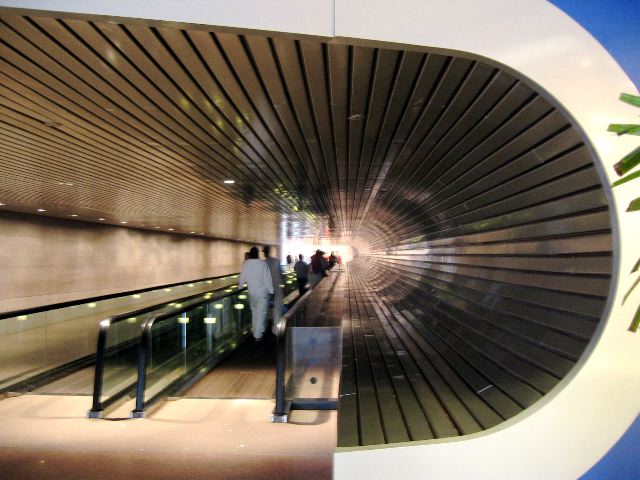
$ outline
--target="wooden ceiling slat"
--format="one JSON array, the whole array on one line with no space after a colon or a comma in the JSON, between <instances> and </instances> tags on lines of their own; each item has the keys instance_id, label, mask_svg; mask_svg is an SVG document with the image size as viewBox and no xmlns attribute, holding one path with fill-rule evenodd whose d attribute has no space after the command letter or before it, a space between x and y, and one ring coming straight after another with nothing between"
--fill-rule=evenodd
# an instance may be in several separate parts
<instances>
[{"instance_id":1,"label":"wooden ceiling slat","mask_svg":"<svg viewBox=\"0 0 640 480\"><path fill-rule=\"evenodd\" d=\"M369 96L367 110L367 117L364 122L365 127L361 153L356 176L356 189L354 193L354 201L352 206L354 213L352 223L359 224L363 198L370 176L374 175L371 169L372 159L383 125L383 121L390 105L391 89L394 79L399 74L399 52L378 49L374 69L372 73L371 90ZM366 194L367 198L371 194L370 190Z\"/></svg>"},{"instance_id":2,"label":"wooden ceiling slat","mask_svg":"<svg viewBox=\"0 0 640 480\"><path fill-rule=\"evenodd\" d=\"M192 103L186 96L157 64L158 60L151 57L136 44L121 30L117 30L118 45L124 56L132 60L126 62L128 74L132 76L137 86L157 106L151 111L171 119L169 123L181 136L177 141L178 145L191 147L195 150L190 157L191 161L215 172L210 177L221 180L227 177L243 178L246 169L242 165L240 150L221 130L215 123L216 119L212 122L197 109L192 107ZM159 48L165 52L161 58L170 63L173 70L181 70L172 60L169 53L160 45ZM148 37L152 39L157 38L148 31ZM102 28L113 27L100 24ZM193 91L195 86L190 85Z\"/></svg>"},{"instance_id":3,"label":"wooden ceiling slat","mask_svg":"<svg viewBox=\"0 0 640 480\"><path fill-rule=\"evenodd\" d=\"M77 76L69 74L69 70L59 68L58 63L45 56L39 57L40 64L44 67L38 68L18 57L15 57L12 52L2 52L6 57L12 59L26 69L31 70L34 77L40 79L39 85L37 84L31 88L39 88L46 91L45 97L51 95L51 91L48 86L52 85L58 88L63 93L60 98L65 98L69 97L78 100L88 109L92 109L96 115L103 115L107 114L106 109L96 109L95 102L103 98L96 90L90 87L85 82L80 82ZM70 88L56 78L49 74L54 71L57 72L70 81L73 88ZM97 84L102 88L108 90L108 86L101 84L101 80L97 77L91 77L93 85ZM146 147L145 143L140 141L140 139L136 139L133 144L141 147L138 152L143 153ZM64 56L65 50L58 49L51 52L56 56ZM77 64L73 64L74 60L69 58L68 61L80 72L83 66ZM86 100L81 96L80 97L75 93L83 90L88 97ZM134 125L139 127L137 131L139 135L144 134L145 127L138 125ZM132 109L127 111L135 110L135 101L128 106ZM124 131L130 130L130 125L126 125L121 129ZM82 110L71 109L76 114L82 113ZM35 36L34 30L27 33L29 33ZM164 157L164 153L160 153L160 157ZM131 117L128 115L129 120L131 124ZM29 27L25 23L23 27ZM174 175L178 172L173 172Z\"/></svg>"},{"instance_id":4,"label":"wooden ceiling slat","mask_svg":"<svg viewBox=\"0 0 640 480\"><path fill-rule=\"evenodd\" d=\"M361 226L374 202L391 166L388 156L393 144L392 140L397 135L401 118L408 109L415 107L410 102L419 78L418 75L423 68L427 55L415 52L402 52L398 73L395 78L393 88L388 101L389 106L386 112L382 130L376 140L376 144L365 186L368 192L366 201L361 203L357 215L354 230L357 231Z\"/></svg>"},{"instance_id":5,"label":"wooden ceiling slat","mask_svg":"<svg viewBox=\"0 0 640 480\"><path fill-rule=\"evenodd\" d=\"M206 69L199 56L189 43L183 33L172 29L159 29L158 31L178 58L190 59L189 66L189 74L198 85L203 96L201 100L205 109L212 116L218 113L218 118L215 122L231 125L235 128L230 134L233 138L235 145L246 151L248 156L254 159L254 168L270 172L270 177L279 183L289 182L287 175L278 162L265 147L262 141L250 127L252 119L248 117L250 112L242 112L233 101L226 101L226 108L221 108L216 105L216 99L220 102L228 97L220 88L212 74Z\"/></svg>"},{"instance_id":6,"label":"wooden ceiling slat","mask_svg":"<svg viewBox=\"0 0 640 480\"><path fill-rule=\"evenodd\" d=\"M175 175L181 171L167 172L155 168L154 162L138 160L133 164L125 151L121 151L121 157L114 155L114 151L109 149L106 143L102 144L96 141L89 135L73 135L73 126L66 124L62 127L53 129L49 127L40 127L39 129L44 135L55 143L60 151L67 151L68 157L64 159L63 163L69 166L73 166L74 172L77 172L78 164L84 165L88 163L95 165L94 172L95 183L99 183L106 172L112 171L112 178L125 184L137 177L136 183L142 181L146 178L148 184L154 184L164 176L167 181L171 181L176 184L176 188L185 188L192 185L183 173L175 181ZM20 111L20 105L16 102L20 97L15 93L7 105L14 111L5 111L6 117L14 117L14 113ZM32 94L30 106L37 108L37 100ZM222 203L231 204L228 200L214 194ZM23 127L27 130L31 130L29 123L22 123ZM3 100L8 97L0 95L0 104L4 104ZM75 150L68 150L68 146L75 146ZM48 170L48 165L42 165L43 170ZM63 141L60 137L64 137Z\"/></svg>"},{"instance_id":7,"label":"wooden ceiling slat","mask_svg":"<svg viewBox=\"0 0 640 480\"><path fill-rule=\"evenodd\" d=\"M432 101L432 97L436 91L440 81L444 76L451 61L448 57L436 55L429 55L423 64L420 73L419 79L415 82L413 91L407 109L401 118L389 150L386 155L382 170L384 181L381 177L371 195L375 195L376 203L383 206L380 212L376 208L376 214L381 214L381 220L385 219L383 214L394 204L389 197L398 190L395 190L397 179L403 176L406 170L405 165L397 159L402 153L408 140L414 136L421 123L421 121Z\"/></svg>"},{"instance_id":8,"label":"wooden ceiling slat","mask_svg":"<svg viewBox=\"0 0 640 480\"><path fill-rule=\"evenodd\" d=\"M292 108L287 92L283 83L277 61L268 39L255 36L246 36L246 42L247 48L255 65L261 83L266 90L268 97L276 112L295 149L296 157L302 165L304 173L309 180L310 190L314 187L316 191L321 193L319 204L315 206L318 211L325 213L328 209L329 201L326 195L326 191L318 188L319 173L315 164L312 159L308 146Z\"/></svg>"},{"instance_id":9,"label":"wooden ceiling slat","mask_svg":"<svg viewBox=\"0 0 640 480\"><path fill-rule=\"evenodd\" d=\"M259 121L264 126L259 129L263 132L263 139L265 143L282 152L281 154L289 164L289 170L296 172L298 184L307 179L295 167L298 155L287 132L283 127L265 90L262 86L257 72L252 65L246 50L239 36L228 34L214 34L207 32L192 31L189 35L196 45L211 70L216 70L217 78L225 89L241 106L241 110L248 112L253 109L256 115L252 124L256 129ZM228 68L218 68L223 64Z\"/></svg>"},{"instance_id":10,"label":"wooden ceiling slat","mask_svg":"<svg viewBox=\"0 0 640 480\"><path fill-rule=\"evenodd\" d=\"M376 54L375 49L363 47L353 47L351 57L349 100L349 125L348 142L349 148L348 152L347 185L347 220L349 225L354 225L354 208L355 193L357 186L358 170L363 146L365 126L367 120L371 83L371 76L375 64Z\"/></svg>"},{"instance_id":11,"label":"wooden ceiling slat","mask_svg":"<svg viewBox=\"0 0 640 480\"><path fill-rule=\"evenodd\" d=\"M336 181L332 190L334 202L338 207L338 215L340 219L340 223L347 232L350 228L346 219L347 200L346 195L347 182L348 132L348 121L349 63L349 47L344 45L329 44L327 48L328 66L328 85L329 103L331 114L331 124L334 137Z\"/></svg>"},{"instance_id":12,"label":"wooden ceiling slat","mask_svg":"<svg viewBox=\"0 0 640 480\"><path fill-rule=\"evenodd\" d=\"M198 48L196 43L193 48L187 43L189 38L171 29L160 29L159 31L178 53L180 57L193 57L197 59L190 66L190 72L198 82L201 88L205 92L211 108L218 108L225 117L227 123L234 123L242 136L241 141L254 146L257 154L266 159L271 159L278 181L287 183L289 190L294 186L288 183L296 176L291 165L284 157L278 148L268 148L275 146L270 134L235 80L227 76L227 85L231 88L231 92L226 91L211 68L215 68L216 62L206 64L206 58L211 55L211 50L217 51L217 47L212 40L210 34L200 38L208 44L204 51ZM216 57L223 62L218 51Z\"/></svg>"},{"instance_id":13,"label":"wooden ceiling slat","mask_svg":"<svg viewBox=\"0 0 640 480\"><path fill-rule=\"evenodd\" d=\"M149 27L133 25L127 28L139 43L144 44L148 55L152 57L155 67L152 72L147 72L152 80L170 100L180 107L182 112L191 128L198 128L209 134L219 147L218 152L227 162L222 166L239 178L246 176L246 171L259 171L271 182L277 181L268 169L261 170L263 164L256 156L252 157L243 149L247 147L234 142L233 136L238 133L233 125L225 122L223 117L214 109L206 112L207 101L190 77ZM226 125L225 129L220 128L216 122L221 122Z\"/></svg>"},{"instance_id":14,"label":"wooden ceiling slat","mask_svg":"<svg viewBox=\"0 0 640 480\"><path fill-rule=\"evenodd\" d=\"M540 95L510 74L478 61L428 53L330 43L288 36L238 35L163 23L152 27L138 22L74 19L44 15L39 17L2 15L0 22L0 188L24 210L48 201L52 215L66 215L79 208L89 217L103 213L111 219L130 218L136 223L174 225L216 236L279 241L279 218L285 218L287 235L344 236L378 248L453 235L457 238L473 234L478 228L519 229L528 212L541 225L558 215L581 215L604 208L598 181L580 135L565 117ZM227 176L237 181L232 187L221 184ZM78 183L67 189L57 183ZM456 266L447 256L447 268Z\"/></svg>"},{"instance_id":15,"label":"wooden ceiling slat","mask_svg":"<svg viewBox=\"0 0 640 480\"><path fill-rule=\"evenodd\" d=\"M332 185L336 184L338 175L335 166L335 148L333 142L333 133L330 118L327 85L327 74L325 62L323 45L316 42L300 41L299 46L301 55L303 74L309 94L309 104L310 108L309 121L313 121L321 154L323 159L327 182Z\"/></svg>"},{"instance_id":16,"label":"wooden ceiling slat","mask_svg":"<svg viewBox=\"0 0 640 480\"><path fill-rule=\"evenodd\" d=\"M473 128L463 140L443 156L433 169L426 171L424 176L408 191L405 177L405 187L399 189L395 184L389 188L388 192L393 192L393 197L386 197L387 204L393 203L399 194L403 195L406 205L413 204L415 198L426 193L420 189L420 184L429 185L430 191L447 185L443 177L447 175L453 175L457 177L460 172L465 172L479 162L485 156L497 151L519 134L519 132L543 118L550 110L548 105L539 97L532 98L527 97L522 105L517 101L509 102L505 109L502 104L498 106L501 116L494 116L497 122L498 117L503 119L503 123L490 123L482 121L477 125L481 128ZM397 212L387 211L384 218L396 218ZM455 154L459 155L461 151L466 153L460 158L456 158ZM521 96L514 99L522 100Z\"/></svg>"},{"instance_id":17,"label":"wooden ceiling slat","mask_svg":"<svg viewBox=\"0 0 640 480\"><path fill-rule=\"evenodd\" d=\"M257 132L262 131L262 142L278 153L274 156L286 170L292 172L287 181L275 186L281 197L286 193L292 196L288 200L291 204L301 206L308 202L312 211L319 211L323 200L319 197L321 190L313 188L310 176L304 167L300 166L299 158L291 139L276 111L257 69L252 63L250 52L238 36L227 34L210 35L204 37L196 32L192 32L192 37L196 38L196 45L208 61L209 67L219 72L218 78L224 83L228 91L235 93L233 98L237 101L246 95L251 106L247 111L255 111L254 127L264 124L264 128L257 128ZM225 69L218 68L222 64L227 65Z\"/></svg>"}]
</instances>

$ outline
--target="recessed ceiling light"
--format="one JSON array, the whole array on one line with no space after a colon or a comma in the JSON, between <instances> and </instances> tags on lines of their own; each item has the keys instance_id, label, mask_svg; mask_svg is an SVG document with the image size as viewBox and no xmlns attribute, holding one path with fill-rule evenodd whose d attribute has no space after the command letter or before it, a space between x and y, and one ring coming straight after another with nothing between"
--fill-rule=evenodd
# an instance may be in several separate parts
<instances>
[{"instance_id":1,"label":"recessed ceiling light","mask_svg":"<svg viewBox=\"0 0 640 480\"><path fill-rule=\"evenodd\" d=\"M39 212L46 212L46 209L40 208L36 210Z\"/></svg>"},{"instance_id":2,"label":"recessed ceiling light","mask_svg":"<svg viewBox=\"0 0 640 480\"><path fill-rule=\"evenodd\" d=\"M222 182L225 184L234 184L235 182L235 181L231 179L227 179Z\"/></svg>"},{"instance_id":3,"label":"recessed ceiling light","mask_svg":"<svg viewBox=\"0 0 640 480\"><path fill-rule=\"evenodd\" d=\"M72 214L69 216L74 217L78 217L78 214Z\"/></svg>"},{"instance_id":4,"label":"recessed ceiling light","mask_svg":"<svg viewBox=\"0 0 640 480\"><path fill-rule=\"evenodd\" d=\"M0 206L4 206L7 204L1 203L0 202Z\"/></svg>"},{"instance_id":5,"label":"recessed ceiling light","mask_svg":"<svg viewBox=\"0 0 640 480\"><path fill-rule=\"evenodd\" d=\"M71 182L57 182L57 185L66 186L73 186L75 185Z\"/></svg>"},{"instance_id":6,"label":"recessed ceiling light","mask_svg":"<svg viewBox=\"0 0 640 480\"><path fill-rule=\"evenodd\" d=\"M123 224L127 224L127 221L122 221L119 223Z\"/></svg>"},{"instance_id":7,"label":"recessed ceiling light","mask_svg":"<svg viewBox=\"0 0 640 480\"><path fill-rule=\"evenodd\" d=\"M98 218L99 221L105 221L105 218Z\"/></svg>"},{"instance_id":8,"label":"recessed ceiling light","mask_svg":"<svg viewBox=\"0 0 640 480\"><path fill-rule=\"evenodd\" d=\"M174 231L174 229L172 228L167 229L170 231Z\"/></svg>"},{"instance_id":9,"label":"recessed ceiling light","mask_svg":"<svg viewBox=\"0 0 640 480\"><path fill-rule=\"evenodd\" d=\"M162 227L159 226L157 226L153 228L157 229L160 229Z\"/></svg>"}]
</instances>

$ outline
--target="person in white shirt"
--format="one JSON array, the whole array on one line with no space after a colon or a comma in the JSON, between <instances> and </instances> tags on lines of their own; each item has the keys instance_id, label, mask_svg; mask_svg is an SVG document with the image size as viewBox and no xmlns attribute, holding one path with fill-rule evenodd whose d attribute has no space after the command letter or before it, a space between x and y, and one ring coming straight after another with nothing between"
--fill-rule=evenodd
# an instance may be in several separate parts
<instances>
[{"instance_id":1,"label":"person in white shirt","mask_svg":"<svg viewBox=\"0 0 640 480\"><path fill-rule=\"evenodd\" d=\"M271 315L272 323L272 332L277 335L276 325L282 314L284 297L282 288L280 287L282 280L283 272L280 263L278 259L270 256L270 246L264 246L263 250L265 261L269 268L271 276L273 288L275 293Z\"/></svg>"},{"instance_id":2,"label":"person in white shirt","mask_svg":"<svg viewBox=\"0 0 640 480\"><path fill-rule=\"evenodd\" d=\"M254 337L257 341L261 340L266 328L269 298L274 292L272 279L267 263L259 259L259 251L257 247L251 247L249 254L249 258L243 264L239 282L240 289L246 282L248 289L249 297L252 314L252 332Z\"/></svg>"}]
</instances>

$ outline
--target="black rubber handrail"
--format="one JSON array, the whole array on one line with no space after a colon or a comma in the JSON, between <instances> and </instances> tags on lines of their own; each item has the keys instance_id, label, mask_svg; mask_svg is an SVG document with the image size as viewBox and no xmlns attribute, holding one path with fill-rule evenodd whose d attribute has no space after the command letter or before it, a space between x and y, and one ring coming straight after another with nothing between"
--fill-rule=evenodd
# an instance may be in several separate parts
<instances>
[{"instance_id":1,"label":"black rubber handrail","mask_svg":"<svg viewBox=\"0 0 640 480\"><path fill-rule=\"evenodd\" d=\"M188 284L220 279L235 275L239 275L239 273L232 273L223 275L163 285L161 285L123 292L115 293L101 296L93 297L41 306L1 313L0 314L0 320L25 315L32 315L46 311L86 304L115 298L128 296L166 288L170 288Z\"/></svg>"},{"instance_id":2,"label":"black rubber handrail","mask_svg":"<svg viewBox=\"0 0 640 480\"><path fill-rule=\"evenodd\" d=\"M121 322L127 319L158 310L161 306L166 304L166 301L140 309L119 314L105 319L100 322L97 346L92 407L89 412L89 418L100 418L103 410L112 404L132 389L133 383L115 394L105 401L101 401L103 387L104 371L107 350L106 347L107 336L111 325ZM228 286L219 288L206 292L202 292L178 299L174 300L177 303L187 302L213 293L220 290L228 288ZM167 307L162 309L162 313L170 316L184 309L171 308L170 312ZM234 273L216 278L232 277L238 274ZM146 322L142 322L141 329L143 335ZM213 299L204 299L202 303L213 301ZM230 295L235 292L231 292L226 295Z\"/></svg>"},{"instance_id":3,"label":"black rubber handrail","mask_svg":"<svg viewBox=\"0 0 640 480\"><path fill-rule=\"evenodd\" d=\"M140 342L138 362L138 375L136 391L136 404L135 408L132 412L132 417L136 418L140 418L144 417L144 410L148 405L145 399L145 393L149 352L151 345L151 332L153 327L156 322L160 322L170 318L173 318L181 313L204 304L215 302L247 290L246 286L227 293L215 297L192 302L187 305L183 305L180 309L175 309L169 312L164 312L147 319L142 326L142 333L140 338ZM154 402L156 398L152 398L149 402Z\"/></svg>"},{"instance_id":4,"label":"black rubber handrail","mask_svg":"<svg viewBox=\"0 0 640 480\"><path fill-rule=\"evenodd\" d=\"M327 277L322 277L316 286L305 293L297 302L292 309L280 318L277 324L276 330L277 334L276 367L276 404L272 418L274 422L286 422L289 408L286 402L286 387L288 382L285 377L287 356L286 347L286 339L289 322L290 319L298 315L299 312L309 301L320 284L325 281ZM333 275L333 282L337 281L337 275Z\"/></svg>"}]
</instances>

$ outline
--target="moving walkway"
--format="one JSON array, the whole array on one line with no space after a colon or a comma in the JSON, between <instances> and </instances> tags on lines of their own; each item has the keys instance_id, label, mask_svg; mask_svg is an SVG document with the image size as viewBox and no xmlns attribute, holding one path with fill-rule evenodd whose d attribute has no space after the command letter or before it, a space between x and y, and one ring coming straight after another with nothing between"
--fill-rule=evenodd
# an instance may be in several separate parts
<instances>
[{"instance_id":1,"label":"moving walkway","mask_svg":"<svg viewBox=\"0 0 640 480\"><path fill-rule=\"evenodd\" d=\"M115 406L119 400L135 397L140 359L141 332L149 335L145 342L152 347L145 352L149 375L145 377L147 384L143 392L148 394L146 403L153 403L156 393L161 396L203 369L209 368L239 346L249 334L251 320L246 290L237 288L237 274L219 277L73 302L6 314L0 317L4 335L0 336L2 361L0 369L0 392L6 396L32 393L66 395L93 395L94 403L89 416L101 416L105 408ZM295 289L295 279L288 276L282 279L286 294ZM94 351L96 335L98 339L98 352Z\"/></svg>"},{"instance_id":2,"label":"moving walkway","mask_svg":"<svg viewBox=\"0 0 640 480\"><path fill-rule=\"evenodd\" d=\"M100 321L123 314L124 323L108 345L110 353L118 349L123 356L127 355L141 321L155 311L175 308L177 299L200 294L235 285L237 281L237 275L234 274L162 286L5 313L0 315L0 393L29 393L27 392L91 395L91 379L95 359L97 334Z\"/></svg>"}]
</instances>

